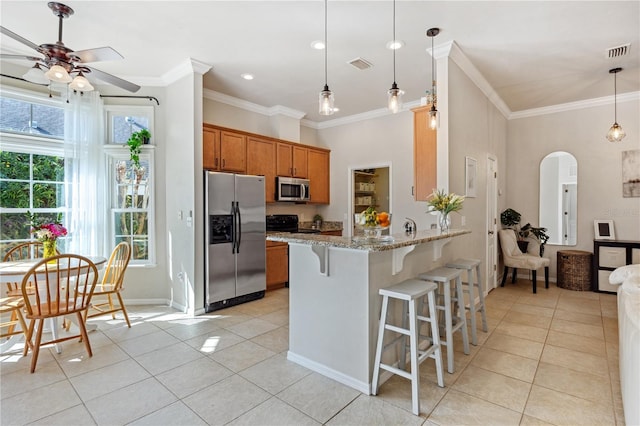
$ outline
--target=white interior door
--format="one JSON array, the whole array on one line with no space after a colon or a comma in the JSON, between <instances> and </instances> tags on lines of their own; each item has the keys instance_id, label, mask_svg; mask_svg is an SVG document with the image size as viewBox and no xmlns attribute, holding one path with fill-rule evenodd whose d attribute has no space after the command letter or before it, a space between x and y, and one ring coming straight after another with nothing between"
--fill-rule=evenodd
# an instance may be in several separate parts
<instances>
[{"instance_id":1,"label":"white interior door","mask_svg":"<svg viewBox=\"0 0 640 426\"><path fill-rule=\"evenodd\" d=\"M489 154L487 160L487 226L486 224L487 232L486 271L485 275L487 284L485 290L487 292L492 289L497 287L497 264L498 260L497 255L497 159Z\"/></svg>"}]
</instances>

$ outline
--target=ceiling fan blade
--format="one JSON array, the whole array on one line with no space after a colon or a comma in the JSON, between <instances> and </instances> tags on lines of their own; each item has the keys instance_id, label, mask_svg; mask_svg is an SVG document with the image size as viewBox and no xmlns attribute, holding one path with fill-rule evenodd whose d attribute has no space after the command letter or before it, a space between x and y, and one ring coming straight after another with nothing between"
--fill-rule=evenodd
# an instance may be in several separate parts
<instances>
[{"instance_id":1,"label":"ceiling fan blade","mask_svg":"<svg viewBox=\"0 0 640 426\"><path fill-rule=\"evenodd\" d=\"M0 33L14 39L15 40L37 51L41 51L39 50L39 46L32 42L13 32L4 27L0 26Z\"/></svg>"},{"instance_id":2,"label":"ceiling fan blade","mask_svg":"<svg viewBox=\"0 0 640 426\"><path fill-rule=\"evenodd\" d=\"M96 78L105 82L121 88L133 93L137 92L140 88L140 86L120 78L99 70L91 67L85 67L90 71L92 76Z\"/></svg>"},{"instance_id":3,"label":"ceiling fan blade","mask_svg":"<svg viewBox=\"0 0 640 426\"><path fill-rule=\"evenodd\" d=\"M25 55L9 54L0 54L0 58L7 59L22 59L26 60L39 62L43 62L45 60L42 58L34 57Z\"/></svg>"},{"instance_id":4,"label":"ceiling fan blade","mask_svg":"<svg viewBox=\"0 0 640 426\"><path fill-rule=\"evenodd\" d=\"M123 56L118 53L117 51L110 47L102 47L98 48L70 52L66 56L77 62L88 63L102 61L118 60L123 59Z\"/></svg>"}]
</instances>

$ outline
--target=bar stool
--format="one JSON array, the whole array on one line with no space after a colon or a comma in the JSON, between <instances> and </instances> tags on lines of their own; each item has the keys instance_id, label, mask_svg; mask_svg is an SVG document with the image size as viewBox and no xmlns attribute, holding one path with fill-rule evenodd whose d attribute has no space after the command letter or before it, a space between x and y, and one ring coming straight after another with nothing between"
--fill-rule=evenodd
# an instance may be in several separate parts
<instances>
[{"instance_id":1,"label":"bar stool","mask_svg":"<svg viewBox=\"0 0 640 426\"><path fill-rule=\"evenodd\" d=\"M467 284L469 296L469 307L467 308L470 312L471 318L472 344L477 346L476 317L476 313L479 309L482 319L482 331L487 332L488 330L485 306L484 294L480 267L481 261L476 259L459 258L445 265L448 267L467 271ZM476 287L480 301L476 305L475 291ZM473 279L473 271L475 268L475 283Z\"/></svg>"},{"instance_id":2,"label":"bar stool","mask_svg":"<svg viewBox=\"0 0 640 426\"><path fill-rule=\"evenodd\" d=\"M462 335L464 352L466 355L470 353L465 311L459 307L464 306L464 299L461 278L461 270L453 268L441 267L418 275L418 279L435 282L439 285L439 297L443 292L444 300L444 305L437 304L436 309L444 311L445 317L445 339L440 338L440 344L447 347L448 366L447 371L452 374L455 372L454 364L453 333L459 330ZM455 281L455 293L454 297L451 296L451 281ZM453 316L452 302L455 302L457 306L457 316Z\"/></svg>"},{"instance_id":3,"label":"bar stool","mask_svg":"<svg viewBox=\"0 0 640 426\"><path fill-rule=\"evenodd\" d=\"M376 396L378 389L379 374L381 368L411 380L412 384L412 413L418 416L420 411L419 390L419 365L427 358L435 359L438 385L444 388L442 356L438 330L435 296L436 284L416 279L409 279L390 287L380 289L379 294L383 296L374 368L372 387L372 394ZM403 328L387 323L387 315L389 298L403 300ZM400 359L398 363L401 369L381 362L383 351L401 341L402 342ZM419 347L419 321L431 323L432 337L430 346L423 351ZM420 315L418 311L418 302L421 302L426 294L428 300L429 316ZM409 335L411 373L403 370L406 360L406 339ZM384 346L384 330L389 330L401 335ZM405 301L408 306L408 318L406 306Z\"/></svg>"}]
</instances>

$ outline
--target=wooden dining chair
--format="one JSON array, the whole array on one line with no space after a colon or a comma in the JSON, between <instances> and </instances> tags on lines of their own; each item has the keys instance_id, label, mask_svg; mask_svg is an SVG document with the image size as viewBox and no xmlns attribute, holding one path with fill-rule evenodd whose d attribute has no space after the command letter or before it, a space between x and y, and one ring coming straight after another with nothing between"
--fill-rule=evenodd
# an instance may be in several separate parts
<instances>
[{"instance_id":1,"label":"wooden dining chair","mask_svg":"<svg viewBox=\"0 0 640 426\"><path fill-rule=\"evenodd\" d=\"M126 242L121 242L116 246L112 252L107 265L101 282L97 285L89 308L85 313L85 319L111 313L114 320L115 318L115 312L122 311L126 322L129 328L131 327L127 312L121 294L123 287L124 277L131 255L131 250L130 245ZM114 296L118 298L119 307L114 305L113 299ZM104 297L102 296L106 296L106 301L97 302L96 299ZM90 314L91 310L96 311Z\"/></svg>"},{"instance_id":2,"label":"wooden dining chair","mask_svg":"<svg viewBox=\"0 0 640 426\"><path fill-rule=\"evenodd\" d=\"M3 262L43 258L43 243L39 241L29 241L27 242L20 243L10 249L5 255L3 259ZM22 292L20 287L21 283L19 282L7 282L7 297L22 297ZM8 326L7 335L19 334L20 332L14 333L15 325L19 325L19 319L17 315L18 310L11 309L11 316L9 321L7 321ZM29 290L29 295L33 294L33 287L31 286ZM55 253L60 254L57 248Z\"/></svg>"},{"instance_id":3,"label":"wooden dining chair","mask_svg":"<svg viewBox=\"0 0 640 426\"><path fill-rule=\"evenodd\" d=\"M0 320L0 339L23 334L25 338L25 342L23 356L27 356L27 352L30 347L28 336L28 329L22 312L24 308L24 301L22 295L21 296L7 297L0 298L0 317L6 317L7 313L11 315L11 320ZM14 329L17 324L21 328L18 330Z\"/></svg>"},{"instance_id":4,"label":"wooden dining chair","mask_svg":"<svg viewBox=\"0 0 640 426\"><path fill-rule=\"evenodd\" d=\"M84 321L83 315L88 308L97 282L98 275L96 265L89 259L80 255L68 254L63 254L41 260L32 267L23 278L21 286L25 305L27 319L32 320L28 329L27 340L32 345L33 355L31 365L31 374L35 371L39 350L41 345L57 343L77 338L83 340L88 356L92 357L92 352ZM80 335L65 335L42 343L42 334L45 320L64 316L76 314ZM30 283L36 288L32 295L28 295ZM35 341L32 342L34 330L37 322ZM55 321L52 327L58 326Z\"/></svg>"}]
</instances>

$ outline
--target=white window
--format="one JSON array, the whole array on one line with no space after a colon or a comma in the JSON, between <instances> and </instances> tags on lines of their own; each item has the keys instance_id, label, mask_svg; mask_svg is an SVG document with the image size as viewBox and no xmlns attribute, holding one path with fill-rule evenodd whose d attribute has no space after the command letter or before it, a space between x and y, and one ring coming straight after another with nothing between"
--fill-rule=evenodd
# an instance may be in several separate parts
<instances>
[{"instance_id":1,"label":"white window","mask_svg":"<svg viewBox=\"0 0 640 426\"><path fill-rule=\"evenodd\" d=\"M154 175L154 148L151 144L143 146L139 162L141 167L136 167L131 160L126 141L131 133L143 129L149 130L153 136L153 107L117 106L106 106L108 144L104 146L107 162L107 204L109 208L107 245L110 250L122 241L126 241L131 245L132 251L131 264L155 264Z\"/></svg>"}]
</instances>

